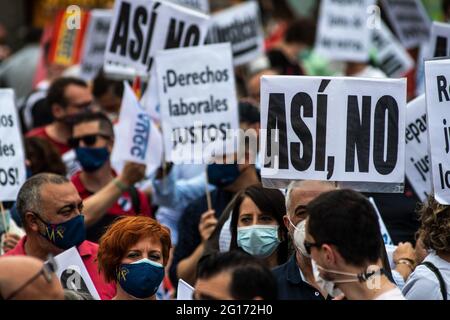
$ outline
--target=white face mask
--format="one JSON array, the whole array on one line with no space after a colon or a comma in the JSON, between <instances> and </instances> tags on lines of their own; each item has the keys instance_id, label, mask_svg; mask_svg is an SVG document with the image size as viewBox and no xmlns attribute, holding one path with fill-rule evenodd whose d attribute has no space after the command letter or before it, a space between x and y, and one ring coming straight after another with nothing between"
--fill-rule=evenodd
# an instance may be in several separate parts
<instances>
[{"instance_id":1,"label":"white face mask","mask_svg":"<svg viewBox=\"0 0 450 320\"><path fill-rule=\"evenodd\" d=\"M295 230L293 236L294 243L296 247L300 252L305 257L309 258L310 256L307 252L305 247L304 244L306 233L305 229L306 221L307 220L303 220L296 225L298 226L295 226L292 222L288 216L288 219L290 223Z\"/></svg>"},{"instance_id":2,"label":"white face mask","mask_svg":"<svg viewBox=\"0 0 450 320\"><path fill-rule=\"evenodd\" d=\"M382 271L380 269L376 272L369 272L358 274L345 272L334 270L324 268L320 266L312 259L314 277L316 282L322 290L326 291L330 295L333 297L336 297L343 294L343 293L340 289L336 288L336 284L343 283L359 282L366 281L370 277ZM343 275L349 277L348 279L343 279L339 280L335 279L331 281L332 280L326 280L320 276L320 271L339 275Z\"/></svg>"}]
</instances>

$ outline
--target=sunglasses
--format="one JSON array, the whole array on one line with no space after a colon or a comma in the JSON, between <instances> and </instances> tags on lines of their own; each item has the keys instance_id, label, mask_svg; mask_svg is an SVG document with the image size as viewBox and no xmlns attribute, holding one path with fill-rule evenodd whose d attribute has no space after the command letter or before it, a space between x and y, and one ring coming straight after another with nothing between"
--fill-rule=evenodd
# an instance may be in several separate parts
<instances>
[{"instance_id":1,"label":"sunglasses","mask_svg":"<svg viewBox=\"0 0 450 320\"><path fill-rule=\"evenodd\" d=\"M304 246L308 255L311 255L311 248L314 247L320 248L323 244L324 243L316 243L310 242L306 240L304 240Z\"/></svg>"},{"instance_id":2,"label":"sunglasses","mask_svg":"<svg viewBox=\"0 0 450 320\"><path fill-rule=\"evenodd\" d=\"M49 255L48 259L44 264L41 270L33 276L17 289L4 299L5 300L10 300L14 298L16 296L28 286L41 276L43 276L46 281L46 282L50 284L52 280L52 276L55 272L57 269L57 264L53 256Z\"/></svg>"},{"instance_id":3,"label":"sunglasses","mask_svg":"<svg viewBox=\"0 0 450 320\"><path fill-rule=\"evenodd\" d=\"M108 135L102 134L98 133L100 134L95 134L87 135L79 137L74 138L76 137L69 138L68 143L68 144L71 148L75 148L79 147L80 143L80 141L83 141L84 145L90 147L96 144L97 142L98 137L101 137L108 140L112 138Z\"/></svg>"}]
</instances>

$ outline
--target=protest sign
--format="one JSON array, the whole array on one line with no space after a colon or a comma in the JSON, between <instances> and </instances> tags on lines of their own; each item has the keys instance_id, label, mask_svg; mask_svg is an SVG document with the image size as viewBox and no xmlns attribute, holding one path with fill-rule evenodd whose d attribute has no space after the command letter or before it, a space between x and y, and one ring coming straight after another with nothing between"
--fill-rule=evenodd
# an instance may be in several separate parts
<instances>
[{"instance_id":1,"label":"protest sign","mask_svg":"<svg viewBox=\"0 0 450 320\"><path fill-rule=\"evenodd\" d=\"M211 19L207 43L219 43L230 42L232 48L234 65L239 65L247 63L264 54L264 33L262 28L259 7L256 1L249 1L221 11L213 15Z\"/></svg>"},{"instance_id":2,"label":"protest sign","mask_svg":"<svg viewBox=\"0 0 450 320\"><path fill-rule=\"evenodd\" d=\"M335 60L357 61L366 62L369 56L369 52L371 31L368 26L367 21L367 11L369 7L374 5L375 1L373 0L347 1L333 0L325 0L321 2L319 22L316 40L315 49L319 55Z\"/></svg>"},{"instance_id":3,"label":"protest sign","mask_svg":"<svg viewBox=\"0 0 450 320\"><path fill-rule=\"evenodd\" d=\"M168 2L163 2L151 0L115 0L113 19L108 37L107 48L105 55L105 62L113 65L118 63L134 69L139 76L149 74L153 64L153 57L157 50L181 47L197 46L204 43L209 22L209 17L197 11Z\"/></svg>"},{"instance_id":4,"label":"protest sign","mask_svg":"<svg viewBox=\"0 0 450 320\"><path fill-rule=\"evenodd\" d=\"M155 122L160 122L160 108L158 90L158 86L156 72L152 72L148 85L141 99L141 104Z\"/></svg>"},{"instance_id":5,"label":"protest sign","mask_svg":"<svg viewBox=\"0 0 450 320\"><path fill-rule=\"evenodd\" d=\"M441 60L431 60L425 61L425 83L426 97L429 143L429 149L431 157L431 169L433 181L434 196L437 201L442 204L450 204L450 163L449 159L450 145L450 95L449 91L450 75L450 59L443 59Z\"/></svg>"},{"instance_id":6,"label":"protest sign","mask_svg":"<svg viewBox=\"0 0 450 320\"><path fill-rule=\"evenodd\" d=\"M392 25L395 32L401 43L408 49L420 46L421 43L427 41L429 36L430 20L420 0L382 0L381 2L391 25Z\"/></svg>"},{"instance_id":7,"label":"protest sign","mask_svg":"<svg viewBox=\"0 0 450 320\"><path fill-rule=\"evenodd\" d=\"M381 28L372 28L372 48L375 52L375 62L380 69L389 77L399 77L403 76L413 68L414 68L414 61L408 53L393 35L387 26L382 21L380 27Z\"/></svg>"},{"instance_id":8,"label":"protest sign","mask_svg":"<svg viewBox=\"0 0 450 320\"><path fill-rule=\"evenodd\" d=\"M450 56L450 24L438 22L434 21L431 26L430 38L423 59L429 59L435 57L445 57Z\"/></svg>"},{"instance_id":9,"label":"protest sign","mask_svg":"<svg viewBox=\"0 0 450 320\"><path fill-rule=\"evenodd\" d=\"M62 287L76 291L87 292L96 300L101 300L99 295L85 266L75 246L54 257L57 267L56 274L61 283Z\"/></svg>"},{"instance_id":10,"label":"protest sign","mask_svg":"<svg viewBox=\"0 0 450 320\"><path fill-rule=\"evenodd\" d=\"M382 79L330 77L263 76L261 82L261 131L260 135L261 157L261 174L264 186L285 188L291 180L305 179L356 182L361 182L365 185L370 186L369 182L401 184L404 180L405 117L406 105L406 79ZM379 191L368 189L364 191Z\"/></svg>"},{"instance_id":11,"label":"protest sign","mask_svg":"<svg viewBox=\"0 0 450 320\"><path fill-rule=\"evenodd\" d=\"M177 300L193 300L193 296L194 288L184 281L185 280L180 279L179 280L177 290Z\"/></svg>"},{"instance_id":12,"label":"protest sign","mask_svg":"<svg viewBox=\"0 0 450 320\"><path fill-rule=\"evenodd\" d=\"M238 106L236 96L230 44L226 43L193 48L173 49L158 52L156 56L156 66L159 97L161 108L161 118L165 149L165 160L170 161L192 163L203 163L208 160L214 150L210 149L212 145L221 143L225 145L232 140L233 135L230 131L239 129L238 116ZM235 152L230 148L229 152Z\"/></svg>"},{"instance_id":13,"label":"protest sign","mask_svg":"<svg viewBox=\"0 0 450 320\"><path fill-rule=\"evenodd\" d=\"M69 10L65 10L59 12L56 18L52 36L52 40L49 52L49 62L55 64L66 66L70 66L79 63L81 54L82 47L86 33L86 29L89 13L85 11L77 10L73 11Z\"/></svg>"},{"instance_id":14,"label":"protest sign","mask_svg":"<svg viewBox=\"0 0 450 320\"><path fill-rule=\"evenodd\" d=\"M14 101L14 91L11 89L0 89L0 201L15 201L18 192L21 186L26 181L25 158L22 140L22 136L16 107Z\"/></svg>"},{"instance_id":15,"label":"protest sign","mask_svg":"<svg viewBox=\"0 0 450 320\"><path fill-rule=\"evenodd\" d=\"M83 52L81 60L81 77L86 80L92 80L103 66L106 46L106 42L110 27L112 16L112 10L92 10L90 14L85 41L83 48Z\"/></svg>"},{"instance_id":16,"label":"protest sign","mask_svg":"<svg viewBox=\"0 0 450 320\"><path fill-rule=\"evenodd\" d=\"M432 190L431 164L428 152L428 137L426 113L426 104L425 95L421 95L412 101L408 103L406 114L406 148L405 153L406 161L405 165L406 175L414 190L422 202L426 199Z\"/></svg>"},{"instance_id":17,"label":"protest sign","mask_svg":"<svg viewBox=\"0 0 450 320\"><path fill-rule=\"evenodd\" d=\"M393 245L393 242L386 227L376 204L373 198L369 196L369 200L373 206L376 212L378 217L378 221L380 226L380 231L385 245Z\"/></svg>"},{"instance_id":18,"label":"protest sign","mask_svg":"<svg viewBox=\"0 0 450 320\"><path fill-rule=\"evenodd\" d=\"M190 8L198 10L204 13L208 14L210 9L209 6L209 0L170 0L168 1L173 2L180 5L186 6Z\"/></svg>"},{"instance_id":19,"label":"protest sign","mask_svg":"<svg viewBox=\"0 0 450 320\"><path fill-rule=\"evenodd\" d=\"M124 93L118 122L115 126L115 140L111 158L112 165L117 171L121 172L126 161L129 161L147 165L147 172L154 170L159 167L162 162L162 137L146 110L141 106L132 90L127 82L124 82Z\"/></svg>"}]
</instances>

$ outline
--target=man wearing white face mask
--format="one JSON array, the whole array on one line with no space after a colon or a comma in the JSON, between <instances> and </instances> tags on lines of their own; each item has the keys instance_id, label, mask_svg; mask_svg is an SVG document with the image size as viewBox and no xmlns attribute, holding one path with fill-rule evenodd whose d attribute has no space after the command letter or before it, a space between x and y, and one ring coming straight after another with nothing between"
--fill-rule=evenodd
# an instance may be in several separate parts
<instances>
[{"instance_id":1,"label":"man wearing white face mask","mask_svg":"<svg viewBox=\"0 0 450 320\"><path fill-rule=\"evenodd\" d=\"M307 180L309 181L294 181L288 187L286 194L286 208L287 212L283 219L295 249L295 252L286 263L275 268L272 271L277 280L279 296L278 298L284 300L324 300L325 291L321 292L320 288L315 281L313 271L311 260L305 249L303 244L305 237L305 220L307 216L305 209L307 204L322 193L336 189L334 184L329 182Z\"/></svg>"},{"instance_id":2,"label":"man wearing white face mask","mask_svg":"<svg viewBox=\"0 0 450 320\"><path fill-rule=\"evenodd\" d=\"M306 237L304 243L305 249L315 262L319 272L316 281L331 295L336 296L343 293L348 300L405 300L400 290L390 281L384 268L380 267L382 239L377 216L371 203L360 193L350 190L337 190L324 193L308 204L306 210L309 215L306 222Z\"/></svg>"}]
</instances>

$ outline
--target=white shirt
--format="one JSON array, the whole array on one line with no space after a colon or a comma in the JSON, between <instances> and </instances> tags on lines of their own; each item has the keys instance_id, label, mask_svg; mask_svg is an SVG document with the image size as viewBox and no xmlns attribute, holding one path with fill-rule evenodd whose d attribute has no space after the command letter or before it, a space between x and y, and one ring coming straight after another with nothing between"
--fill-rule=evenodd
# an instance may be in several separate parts
<instances>
[{"instance_id":1,"label":"white shirt","mask_svg":"<svg viewBox=\"0 0 450 320\"><path fill-rule=\"evenodd\" d=\"M424 265L419 265L409 277L403 289L404 296L409 300L443 300L439 282L436 276L429 268ZM450 263L440 258L435 252L431 252L424 260L430 262L438 268L446 284L447 290L447 299L450 300Z\"/></svg>"},{"instance_id":2,"label":"white shirt","mask_svg":"<svg viewBox=\"0 0 450 320\"><path fill-rule=\"evenodd\" d=\"M396 288L390 290L377 296L374 300L406 300L399 288L396 287Z\"/></svg>"}]
</instances>

